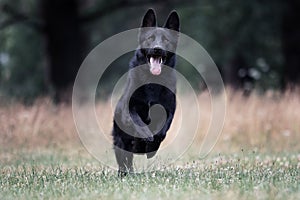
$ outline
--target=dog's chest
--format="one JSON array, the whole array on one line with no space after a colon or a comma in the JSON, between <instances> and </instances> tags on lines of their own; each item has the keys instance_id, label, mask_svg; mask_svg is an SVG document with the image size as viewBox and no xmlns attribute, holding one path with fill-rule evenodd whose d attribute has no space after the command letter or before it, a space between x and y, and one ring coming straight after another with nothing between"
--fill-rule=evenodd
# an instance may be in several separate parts
<instances>
[{"instance_id":1,"label":"dog's chest","mask_svg":"<svg viewBox=\"0 0 300 200\"><path fill-rule=\"evenodd\" d=\"M155 103L159 102L162 96L163 96L163 92L164 88L162 86L155 84L147 84L145 87L145 92L146 98L149 102L146 103Z\"/></svg>"}]
</instances>

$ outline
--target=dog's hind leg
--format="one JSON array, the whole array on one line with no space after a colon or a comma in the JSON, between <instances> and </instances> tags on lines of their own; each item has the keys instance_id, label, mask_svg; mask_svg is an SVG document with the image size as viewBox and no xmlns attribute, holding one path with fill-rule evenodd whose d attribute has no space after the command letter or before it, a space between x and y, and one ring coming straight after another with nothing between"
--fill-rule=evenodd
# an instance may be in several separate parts
<instances>
[{"instance_id":1,"label":"dog's hind leg","mask_svg":"<svg viewBox=\"0 0 300 200\"><path fill-rule=\"evenodd\" d=\"M117 162L119 167L118 174L121 177L125 176L129 173L132 173L133 171L132 160L133 162L133 153L131 152L126 151L117 147L116 149L115 147L115 154Z\"/></svg>"},{"instance_id":2,"label":"dog's hind leg","mask_svg":"<svg viewBox=\"0 0 300 200\"><path fill-rule=\"evenodd\" d=\"M147 143L146 147L146 151L147 159L153 158L152 157L156 154L161 142L161 140L158 139L154 140L154 142L148 143Z\"/></svg>"}]
</instances>

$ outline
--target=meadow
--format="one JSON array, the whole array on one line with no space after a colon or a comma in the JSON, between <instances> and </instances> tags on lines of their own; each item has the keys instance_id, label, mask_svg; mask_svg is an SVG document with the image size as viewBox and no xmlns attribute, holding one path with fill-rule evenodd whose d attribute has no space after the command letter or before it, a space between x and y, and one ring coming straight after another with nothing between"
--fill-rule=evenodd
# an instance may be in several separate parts
<instances>
[{"instance_id":1,"label":"meadow","mask_svg":"<svg viewBox=\"0 0 300 200\"><path fill-rule=\"evenodd\" d=\"M169 165L162 163L153 171L131 175L120 179L115 170L103 165L87 152L80 141L74 124L71 105L67 104L54 105L50 99L46 98L39 99L31 106L25 106L19 103L0 103L0 199L226 199L299 199L300 193L300 93L296 91L288 91L284 93L268 92L263 95L253 94L246 98L241 93L227 89L227 98L226 117L222 133L212 152L204 159L199 157L192 149L176 162ZM209 94L205 92L197 97L201 105L201 121L194 144L200 145L209 125L211 111ZM99 116L103 119L105 126L103 130L109 134L112 126L112 114L110 110L110 102L99 102L96 106ZM180 116L176 116L165 145L172 142L172 132L176 131ZM190 106L187 99L183 98L182 106ZM188 123L179 126L189 127ZM192 121L192 116L183 116L188 118Z\"/></svg>"}]
</instances>

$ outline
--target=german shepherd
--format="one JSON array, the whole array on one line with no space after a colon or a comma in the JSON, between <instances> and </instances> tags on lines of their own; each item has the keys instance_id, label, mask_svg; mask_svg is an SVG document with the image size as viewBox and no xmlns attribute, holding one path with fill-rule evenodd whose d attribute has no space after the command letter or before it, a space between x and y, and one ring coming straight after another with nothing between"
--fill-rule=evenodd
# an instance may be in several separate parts
<instances>
[{"instance_id":1,"label":"german shepherd","mask_svg":"<svg viewBox=\"0 0 300 200\"><path fill-rule=\"evenodd\" d=\"M146 13L142 21L139 37L139 45L134 55L129 64L129 71L125 90L116 107L114 115L113 131L112 131L115 155L119 168L118 174L121 176L125 175L129 172L133 172L132 159L133 161L133 154L146 154L148 159L153 157L156 153L161 143L165 138L174 116L176 105L176 75L174 70L176 59L175 51L177 46L179 33L179 17L176 11L172 11L169 15L163 28L157 27L156 16L154 10L149 9ZM164 114L159 108L156 113L151 110L156 105L161 105L164 109ZM138 84L145 83L141 85Z\"/></svg>"}]
</instances>

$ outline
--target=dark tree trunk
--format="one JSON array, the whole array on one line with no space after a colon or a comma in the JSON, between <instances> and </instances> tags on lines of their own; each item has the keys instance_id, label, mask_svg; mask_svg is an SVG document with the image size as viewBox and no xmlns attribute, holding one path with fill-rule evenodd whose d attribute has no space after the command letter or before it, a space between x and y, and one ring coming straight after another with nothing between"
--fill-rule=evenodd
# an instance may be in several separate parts
<instances>
[{"instance_id":1,"label":"dark tree trunk","mask_svg":"<svg viewBox=\"0 0 300 200\"><path fill-rule=\"evenodd\" d=\"M245 96L249 96L252 91L254 88L254 79L250 76L249 69L249 68L245 60L244 56L239 53L236 53L235 55L225 67L225 69L223 69L225 83L235 90L242 90Z\"/></svg>"},{"instance_id":2,"label":"dark tree trunk","mask_svg":"<svg viewBox=\"0 0 300 200\"><path fill-rule=\"evenodd\" d=\"M49 78L54 88L57 99L60 99L62 93L73 84L78 70L83 59L83 55L85 47L85 38L80 29L79 14L78 10L79 6L77 0L43 0L42 7L43 16L45 23L45 28L47 48L49 59Z\"/></svg>"},{"instance_id":3,"label":"dark tree trunk","mask_svg":"<svg viewBox=\"0 0 300 200\"><path fill-rule=\"evenodd\" d=\"M282 25L282 42L284 59L284 83L285 87L289 86L293 87L300 83L300 25L299 21L300 17L300 0L286 0L286 8L284 11Z\"/></svg>"},{"instance_id":4,"label":"dark tree trunk","mask_svg":"<svg viewBox=\"0 0 300 200\"><path fill-rule=\"evenodd\" d=\"M225 66L223 70L224 72L224 79L225 83L234 89L240 89L242 88L242 84L239 78L238 73L239 75L239 70L240 68L245 66L245 64L244 60L241 55L237 54L225 65Z\"/></svg>"}]
</instances>

